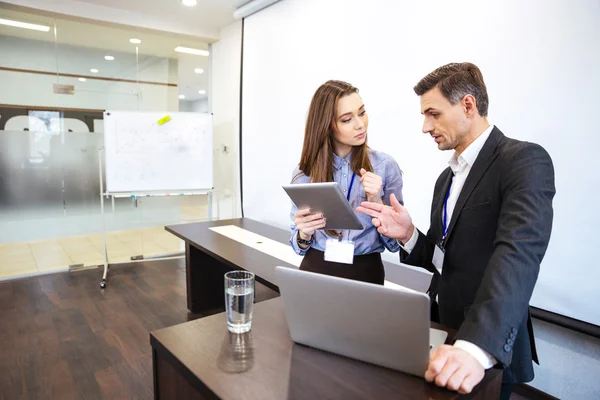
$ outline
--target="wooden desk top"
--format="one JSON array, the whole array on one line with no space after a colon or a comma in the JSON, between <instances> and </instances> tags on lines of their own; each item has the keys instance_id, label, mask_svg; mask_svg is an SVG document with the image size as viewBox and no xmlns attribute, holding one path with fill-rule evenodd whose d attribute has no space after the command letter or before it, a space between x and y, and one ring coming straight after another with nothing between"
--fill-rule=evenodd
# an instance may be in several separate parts
<instances>
[{"instance_id":1,"label":"wooden desk top","mask_svg":"<svg viewBox=\"0 0 600 400\"><path fill-rule=\"evenodd\" d=\"M255 304L252 332L241 335L230 334L227 330L225 314L219 314L152 332L150 338L152 346L159 355L169 360L178 371L207 398L217 398L226 400L259 399L263 400L276 399L446 399L464 398L456 393L441 389L419 378L293 343L288 330L281 298ZM488 371L483 381L472 395L482 395L488 383L500 376L501 370L493 369Z\"/></svg>"},{"instance_id":2,"label":"wooden desk top","mask_svg":"<svg viewBox=\"0 0 600 400\"><path fill-rule=\"evenodd\" d=\"M233 225L282 243L289 244L290 232L253 220L245 218L173 225L165 226L166 230L195 247L234 269L243 268L255 273L259 282L274 290L278 291L274 273L275 267L279 265L291 267L289 263L252 248L211 230L209 228L218 226ZM398 284L403 285L415 290L424 292L429 286L429 278L423 278L421 272L412 271L406 268L401 270L389 262L383 261L386 271L386 279Z\"/></svg>"},{"instance_id":3,"label":"wooden desk top","mask_svg":"<svg viewBox=\"0 0 600 400\"><path fill-rule=\"evenodd\" d=\"M272 226L249 219L233 219L225 220L165 226L166 230L225 264L235 269L243 268L254 273L258 281L273 289L278 290L274 283L276 282L274 272L277 265L293 267L291 264L235 241L218 233L211 231L210 227L229 225L234 225L241 228L283 243L289 243L289 232Z\"/></svg>"}]
</instances>

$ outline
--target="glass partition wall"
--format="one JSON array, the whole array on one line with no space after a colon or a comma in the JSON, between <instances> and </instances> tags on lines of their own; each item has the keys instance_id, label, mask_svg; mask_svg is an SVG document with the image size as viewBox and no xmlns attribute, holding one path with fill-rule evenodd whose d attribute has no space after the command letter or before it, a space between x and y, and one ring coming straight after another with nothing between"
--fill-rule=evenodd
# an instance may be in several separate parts
<instances>
[{"instance_id":1,"label":"glass partition wall","mask_svg":"<svg viewBox=\"0 0 600 400\"><path fill-rule=\"evenodd\" d=\"M103 170L103 160L99 152L103 146L103 110L209 112L208 93L209 60L208 56L180 53L173 50L178 46L208 51L208 43L127 28L112 27L15 11L0 8L0 18L34 25L35 29L0 25L0 160L0 279L103 264L103 232L106 231L107 251L110 263L126 262L134 258L149 258L183 251L182 243L163 229L166 224L199 221L231 215L236 204L231 204L232 210L220 210L216 205L210 217L207 195L105 199L105 214L103 219L100 209L100 174ZM217 168L234 157L215 148L215 182L218 178ZM226 194L215 192L214 198L232 195L229 188Z\"/></svg>"}]
</instances>

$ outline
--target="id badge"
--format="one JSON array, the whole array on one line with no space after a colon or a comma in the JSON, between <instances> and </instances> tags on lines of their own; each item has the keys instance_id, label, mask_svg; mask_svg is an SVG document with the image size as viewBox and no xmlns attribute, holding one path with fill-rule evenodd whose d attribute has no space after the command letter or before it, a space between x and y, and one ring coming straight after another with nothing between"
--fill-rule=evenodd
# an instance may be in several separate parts
<instances>
[{"instance_id":1,"label":"id badge","mask_svg":"<svg viewBox=\"0 0 600 400\"><path fill-rule=\"evenodd\" d=\"M436 244L434 251L432 262L435 267L440 274L442 273L442 269L444 260L445 251L443 247L442 248L440 244Z\"/></svg>"},{"instance_id":2,"label":"id badge","mask_svg":"<svg viewBox=\"0 0 600 400\"><path fill-rule=\"evenodd\" d=\"M340 241L337 239L328 239L326 243L325 255L324 256L325 261L341 263L348 264L353 264L354 250L354 243L351 241Z\"/></svg>"}]
</instances>

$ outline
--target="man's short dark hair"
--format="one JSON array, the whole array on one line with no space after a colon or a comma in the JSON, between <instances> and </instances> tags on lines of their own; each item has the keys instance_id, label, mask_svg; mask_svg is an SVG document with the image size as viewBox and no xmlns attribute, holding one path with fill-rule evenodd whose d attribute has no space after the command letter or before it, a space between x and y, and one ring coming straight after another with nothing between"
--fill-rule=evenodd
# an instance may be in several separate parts
<instances>
[{"instance_id":1,"label":"man's short dark hair","mask_svg":"<svg viewBox=\"0 0 600 400\"><path fill-rule=\"evenodd\" d=\"M453 105L459 102L467 95L472 95L476 100L477 110L482 117L486 117L488 112L488 100L487 89L481 72L477 66L468 62L462 63L453 63L447 64L438 68L423 78L418 83L413 89L416 94L420 96L434 88L438 87L445 98Z\"/></svg>"}]
</instances>

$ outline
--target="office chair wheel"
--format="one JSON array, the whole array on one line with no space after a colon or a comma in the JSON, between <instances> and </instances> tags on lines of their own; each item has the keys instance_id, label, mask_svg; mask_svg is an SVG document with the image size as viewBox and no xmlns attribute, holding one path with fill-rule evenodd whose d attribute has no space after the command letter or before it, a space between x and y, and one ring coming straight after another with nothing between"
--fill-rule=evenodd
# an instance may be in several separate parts
<instances>
[{"instance_id":1,"label":"office chair wheel","mask_svg":"<svg viewBox=\"0 0 600 400\"><path fill-rule=\"evenodd\" d=\"M106 286L106 280L103 279L100 284L100 286L103 290Z\"/></svg>"}]
</instances>

